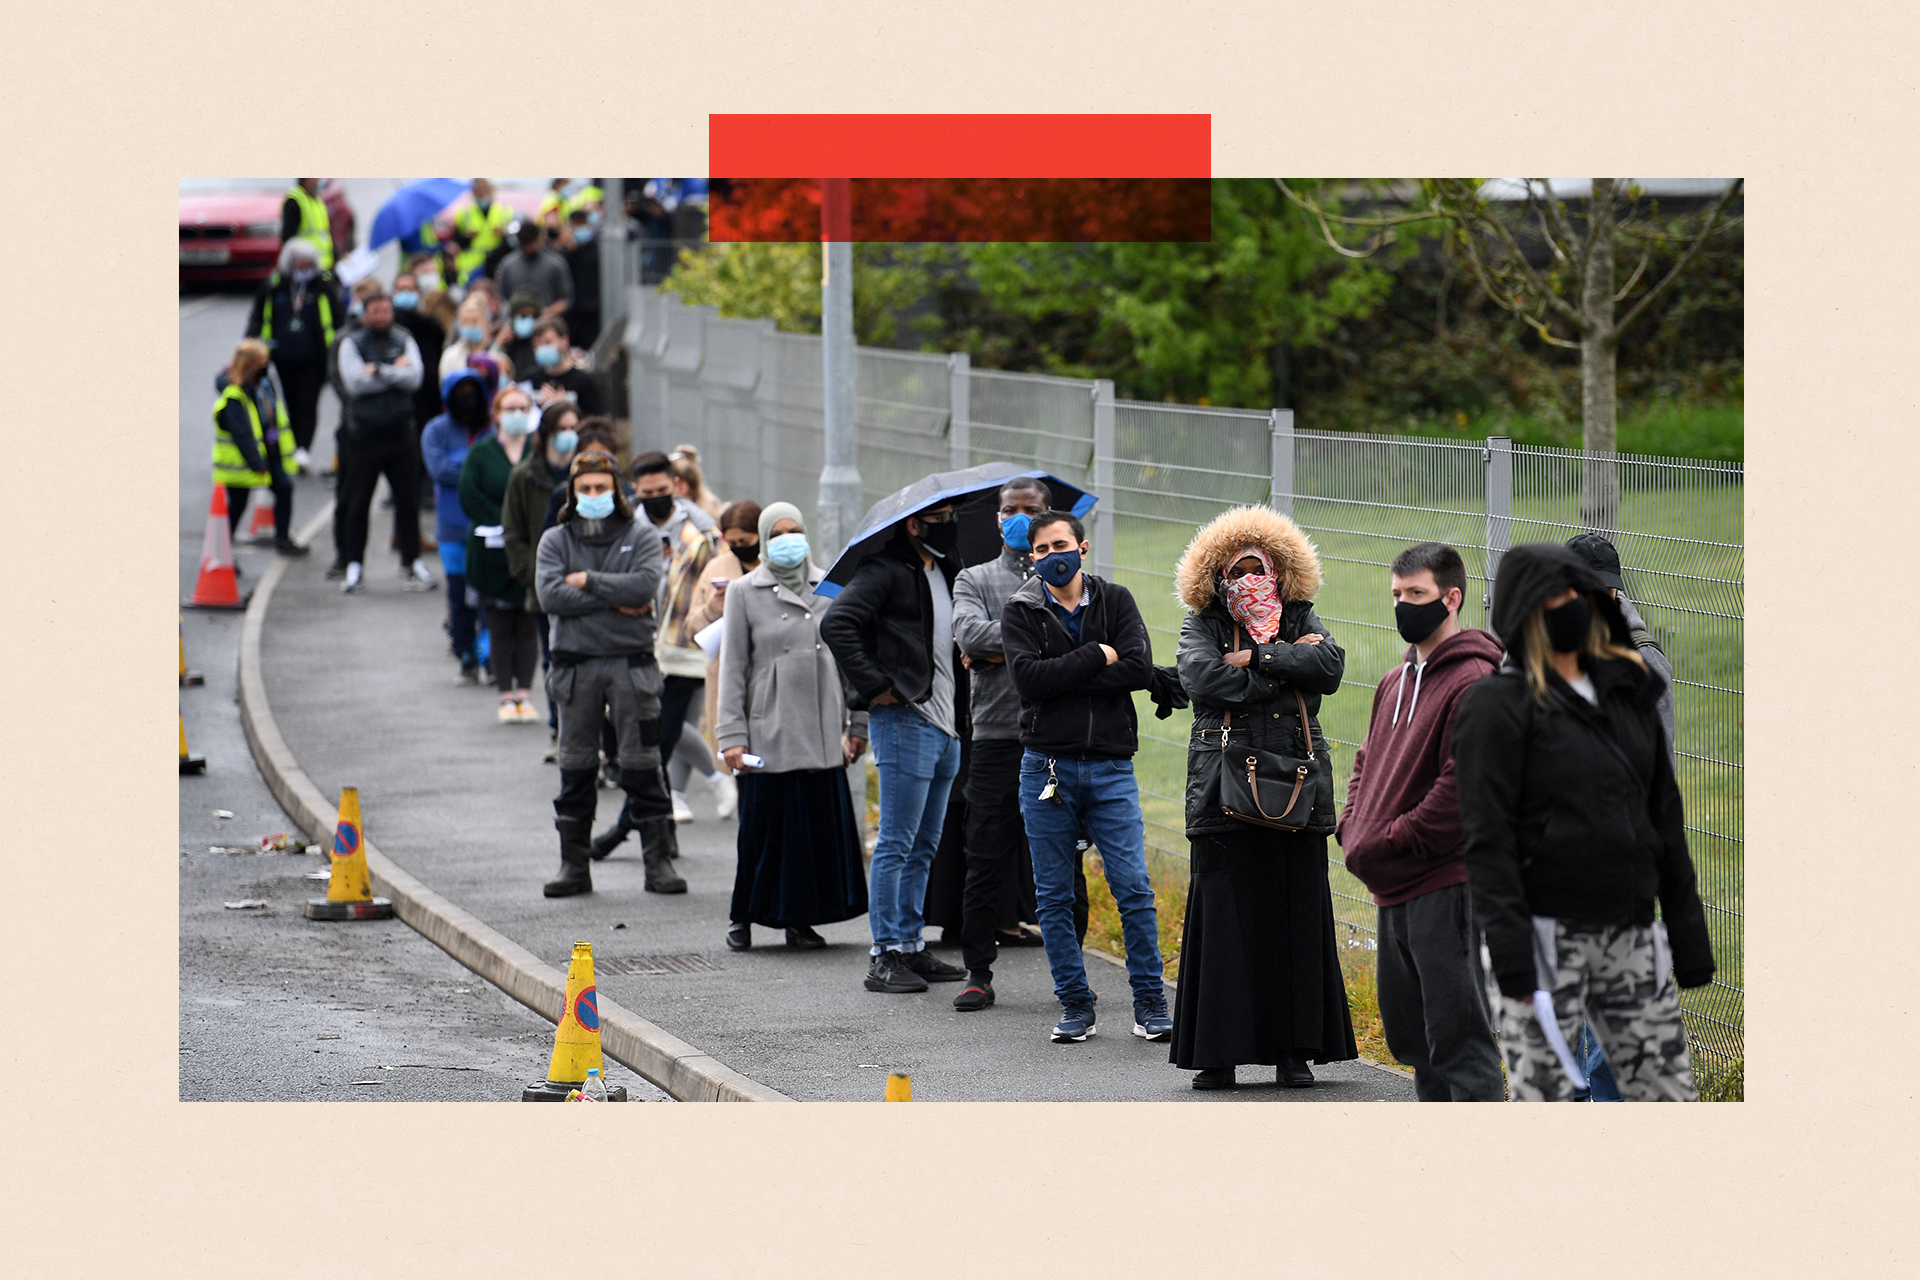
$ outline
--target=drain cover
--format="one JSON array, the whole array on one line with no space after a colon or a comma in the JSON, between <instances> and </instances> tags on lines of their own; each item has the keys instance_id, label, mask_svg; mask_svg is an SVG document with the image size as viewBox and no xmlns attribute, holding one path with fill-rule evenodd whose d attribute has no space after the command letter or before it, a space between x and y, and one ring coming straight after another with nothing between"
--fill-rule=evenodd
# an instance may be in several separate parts
<instances>
[{"instance_id":1,"label":"drain cover","mask_svg":"<svg viewBox=\"0 0 1920 1280\"><path fill-rule=\"evenodd\" d=\"M669 954L620 957L596 957L594 961L596 971L629 976L657 976L675 974L718 972L718 967L701 954Z\"/></svg>"}]
</instances>

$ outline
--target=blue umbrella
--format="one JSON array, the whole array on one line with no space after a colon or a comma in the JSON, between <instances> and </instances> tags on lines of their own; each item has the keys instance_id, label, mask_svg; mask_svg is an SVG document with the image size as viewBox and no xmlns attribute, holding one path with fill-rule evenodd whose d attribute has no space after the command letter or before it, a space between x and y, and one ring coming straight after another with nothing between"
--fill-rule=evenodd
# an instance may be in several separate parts
<instances>
[{"instance_id":1,"label":"blue umbrella","mask_svg":"<svg viewBox=\"0 0 1920 1280\"><path fill-rule=\"evenodd\" d=\"M952 500L962 525L963 560L969 564L998 554L997 513L989 504L966 503L967 498L996 492L1007 480L1017 476L1035 476L1047 482L1054 506L1082 517L1095 505L1095 496L1038 468L1027 468L1005 461L982 464L965 470L931 474L880 500L866 513L857 532L814 590L819 597L836 597L860 562L887 545L897 527L914 513ZM983 555L965 556L966 543L987 549Z\"/></svg>"},{"instance_id":2,"label":"blue umbrella","mask_svg":"<svg viewBox=\"0 0 1920 1280\"><path fill-rule=\"evenodd\" d=\"M467 184L456 179L424 179L400 187L378 210L373 220L368 241L369 248L377 248L392 240L404 238L417 245L419 228L459 198Z\"/></svg>"}]
</instances>

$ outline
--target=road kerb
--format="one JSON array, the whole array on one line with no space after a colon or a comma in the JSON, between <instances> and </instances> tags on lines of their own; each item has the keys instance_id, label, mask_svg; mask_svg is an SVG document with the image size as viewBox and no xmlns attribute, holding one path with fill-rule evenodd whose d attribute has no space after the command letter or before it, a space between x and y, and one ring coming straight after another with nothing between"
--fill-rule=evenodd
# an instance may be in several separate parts
<instances>
[{"instance_id":1,"label":"road kerb","mask_svg":"<svg viewBox=\"0 0 1920 1280\"><path fill-rule=\"evenodd\" d=\"M466 967L552 1022L560 1021L565 997L565 974L408 873L366 840L363 845L374 888L393 901L396 915ZM295 760L274 720L265 689L261 657L263 628L275 591L291 561L277 557L261 578L245 614L238 658L238 685L243 729L263 778L292 820L311 837L333 831L338 812ZM603 1051L678 1100L782 1102L794 1099L744 1076L615 1002L600 1001ZM298 540L307 544L331 522L331 501L297 532Z\"/></svg>"}]
</instances>

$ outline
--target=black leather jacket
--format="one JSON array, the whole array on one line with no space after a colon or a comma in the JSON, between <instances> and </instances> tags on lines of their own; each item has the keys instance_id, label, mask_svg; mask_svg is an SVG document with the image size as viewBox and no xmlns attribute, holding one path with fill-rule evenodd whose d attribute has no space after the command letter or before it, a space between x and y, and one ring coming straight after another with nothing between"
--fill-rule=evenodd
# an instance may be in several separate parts
<instances>
[{"instance_id":1,"label":"black leather jacket","mask_svg":"<svg viewBox=\"0 0 1920 1280\"><path fill-rule=\"evenodd\" d=\"M902 703L924 700L932 687L933 597L918 554L902 525L886 548L863 561L820 620L819 633L834 655L849 693L849 706L857 711L871 707L874 698L889 690ZM936 563L951 590L960 565L953 557ZM955 669L960 669L957 648L951 658Z\"/></svg>"},{"instance_id":2,"label":"black leather jacket","mask_svg":"<svg viewBox=\"0 0 1920 1280\"><path fill-rule=\"evenodd\" d=\"M1298 758L1306 757L1295 690L1304 700L1318 768L1311 778L1314 793L1306 831L1316 834L1332 832L1335 822L1330 750L1316 718L1321 698L1338 690L1344 671L1344 652L1314 613L1311 601L1289 601L1284 604L1280 631L1271 643L1251 644L1243 629L1235 646L1235 622L1217 597L1203 611L1188 614L1182 626L1177 662L1181 683L1191 700L1193 712L1185 803L1186 832L1189 837L1255 829L1223 813L1220 801L1221 727L1227 713L1232 712L1231 741ZM1255 656L1247 668L1228 667L1220 657L1237 647L1253 649ZM1318 645L1297 645L1291 642L1312 631L1324 637Z\"/></svg>"}]
</instances>

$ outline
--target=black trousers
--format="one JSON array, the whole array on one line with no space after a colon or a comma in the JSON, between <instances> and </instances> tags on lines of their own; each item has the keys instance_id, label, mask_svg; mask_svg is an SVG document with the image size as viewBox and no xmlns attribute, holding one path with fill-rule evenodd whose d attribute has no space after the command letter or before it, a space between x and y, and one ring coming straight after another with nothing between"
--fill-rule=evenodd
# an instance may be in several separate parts
<instances>
[{"instance_id":1,"label":"black trousers","mask_svg":"<svg viewBox=\"0 0 1920 1280\"><path fill-rule=\"evenodd\" d=\"M529 690L538 658L538 630L534 615L522 609L503 608L491 603L485 608L490 636L490 665L498 693L507 693L514 689Z\"/></svg>"},{"instance_id":2,"label":"black trousers","mask_svg":"<svg viewBox=\"0 0 1920 1280\"><path fill-rule=\"evenodd\" d=\"M962 900L962 928L963 962L972 975L987 979L998 954L997 932L1008 919L1021 919L1020 900L1031 891L1031 865L1017 789L1023 746L1015 739L974 739L966 788L965 877ZM1084 943L1089 913L1083 849L1076 868L1074 918L1077 936Z\"/></svg>"},{"instance_id":3,"label":"black trousers","mask_svg":"<svg viewBox=\"0 0 1920 1280\"><path fill-rule=\"evenodd\" d=\"M342 515L339 554L346 563L364 562L371 505L381 475L386 477L394 498L394 519L401 565L410 565L420 554L418 500L418 464L417 445L410 426L376 433L355 430L343 451L343 475L338 489Z\"/></svg>"},{"instance_id":4,"label":"black trousers","mask_svg":"<svg viewBox=\"0 0 1920 1280\"><path fill-rule=\"evenodd\" d=\"M1455 884L1378 910L1377 978L1379 1011L1388 1048L1396 1059L1414 1068L1416 1095L1420 1101L1502 1101L1504 1086L1466 884Z\"/></svg>"},{"instance_id":5,"label":"black trousers","mask_svg":"<svg viewBox=\"0 0 1920 1280\"><path fill-rule=\"evenodd\" d=\"M289 424L297 447L310 450L317 427L317 406L320 393L326 382L326 359L323 352L317 360L301 362L275 360L274 365L286 397Z\"/></svg>"},{"instance_id":6,"label":"black trousers","mask_svg":"<svg viewBox=\"0 0 1920 1280\"><path fill-rule=\"evenodd\" d=\"M293 500L292 481L275 468L269 471L271 479L271 491L274 496L274 519L276 538L283 541L290 538ZM226 486L230 540L235 536L248 508L254 488Z\"/></svg>"},{"instance_id":7,"label":"black trousers","mask_svg":"<svg viewBox=\"0 0 1920 1280\"><path fill-rule=\"evenodd\" d=\"M670 760L679 743L689 707L696 696L704 696L704 679L666 674L661 699L661 720L663 765Z\"/></svg>"}]
</instances>

